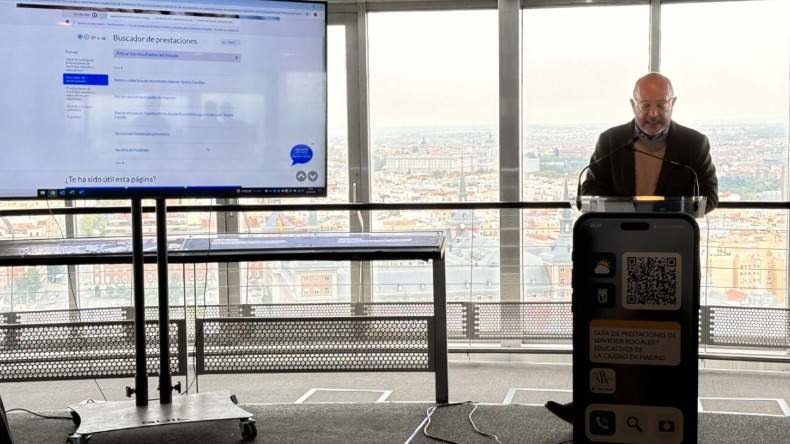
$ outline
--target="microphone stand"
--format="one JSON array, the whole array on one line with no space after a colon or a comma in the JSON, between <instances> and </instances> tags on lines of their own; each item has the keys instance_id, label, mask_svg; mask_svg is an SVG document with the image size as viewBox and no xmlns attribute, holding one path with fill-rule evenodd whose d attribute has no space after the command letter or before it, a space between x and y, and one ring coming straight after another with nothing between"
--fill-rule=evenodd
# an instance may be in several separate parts
<instances>
[{"instance_id":1,"label":"microphone stand","mask_svg":"<svg viewBox=\"0 0 790 444\"><path fill-rule=\"evenodd\" d=\"M685 164L664 158L648 152L636 149L636 146L627 148L635 153L644 154L645 156L654 158L666 163L689 170L694 176L694 187L691 191L694 196L694 214L699 210L699 200L700 194L699 179L699 175L697 175L697 171Z\"/></svg>"},{"instance_id":2,"label":"microphone stand","mask_svg":"<svg viewBox=\"0 0 790 444\"><path fill-rule=\"evenodd\" d=\"M581 211L581 193L582 175L591 167L619 152L627 149L634 143L638 140L638 136L635 136L622 145L599 158L593 161L588 164L580 171L579 176L577 182L577 190L576 199L577 209ZM636 151L633 147L632 150Z\"/></svg>"},{"instance_id":3,"label":"microphone stand","mask_svg":"<svg viewBox=\"0 0 790 444\"><path fill-rule=\"evenodd\" d=\"M694 188L692 191L695 198L700 197L700 188L698 174L693 168L688 165L675 161L664 158L645 151L638 150L634 147L628 148L635 153L639 153L647 156L653 158L657 159L675 166L681 167L687 169L692 172L694 179Z\"/></svg>"}]
</instances>

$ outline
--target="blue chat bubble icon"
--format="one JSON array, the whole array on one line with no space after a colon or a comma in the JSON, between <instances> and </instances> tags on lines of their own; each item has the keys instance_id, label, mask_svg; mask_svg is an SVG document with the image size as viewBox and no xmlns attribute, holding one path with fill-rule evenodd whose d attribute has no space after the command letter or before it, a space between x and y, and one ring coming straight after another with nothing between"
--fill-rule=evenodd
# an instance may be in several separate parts
<instances>
[{"instance_id":1,"label":"blue chat bubble icon","mask_svg":"<svg viewBox=\"0 0 790 444\"><path fill-rule=\"evenodd\" d=\"M303 164L307 163L311 160L313 156L313 152L311 148L307 145L303 144L298 144L293 147L290 154L292 161L292 166L298 164Z\"/></svg>"}]
</instances>

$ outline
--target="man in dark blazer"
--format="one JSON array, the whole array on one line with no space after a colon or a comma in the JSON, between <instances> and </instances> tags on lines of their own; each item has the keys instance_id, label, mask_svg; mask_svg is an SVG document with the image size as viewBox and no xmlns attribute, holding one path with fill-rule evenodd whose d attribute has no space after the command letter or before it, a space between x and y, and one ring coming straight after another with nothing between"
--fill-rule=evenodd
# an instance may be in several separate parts
<instances>
[{"instance_id":1,"label":"man in dark blazer","mask_svg":"<svg viewBox=\"0 0 790 444\"><path fill-rule=\"evenodd\" d=\"M697 194L707 197L706 212L712 211L718 204L718 183L707 137L699 132L672 121L671 116L676 99L670 80L659 73L650 73L639 79L635 85L631 102L634 118L631 122L608 129L600 135L590 162L589 172L581 187L581 195L616 196L655 195L666 196L691 196ZM699 190L696 190L696 182L691 169L695 171L699 180ZM671 163L672 161L690 167L690 169Z\"/></svg>"},{"instance_id":2,"label":"man in dark blazer","mask_svg":"<svg viewBox=\"0 0 790 444\"><path fill-rule=\"evenodd\" d=\"M581 187L581 195L618 196L658 195L663 196L692 196L698 194L707 198L706 213L718 207L718 183L707 137L699 132L673 122L671 116L676 99L670 80L659 73L649 73L638 80L635 85L631 102L634 118L631 122L608 129L600 135L590 162L589 172ZM550 400L545 407L565 421L573 423L573 403L562 405ZM695 171L699 181L699 190L693 174L689 168ZM669 160L686 166L673 165Z\"/></svg>"}]
</instances>

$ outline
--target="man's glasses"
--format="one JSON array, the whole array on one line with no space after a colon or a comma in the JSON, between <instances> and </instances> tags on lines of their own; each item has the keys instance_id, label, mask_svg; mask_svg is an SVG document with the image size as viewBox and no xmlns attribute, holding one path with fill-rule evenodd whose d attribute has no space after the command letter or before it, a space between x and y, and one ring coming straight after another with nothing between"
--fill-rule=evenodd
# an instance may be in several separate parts
<instances>
[{"instance_id":1,"label":"man's glasses","mask_svg":"<svg viewBox=\"0 0 790 444\"><path fill-rule=\"evenodd\" d=\"M671 109L675 99L673 97L672 99L663 101L655 102L643 101L639 101L635 99L630 99L635 108L640 112L644 113L649 112L652 107L656 108L658 112L666 112Z\"/></svg>"}]
</instances>

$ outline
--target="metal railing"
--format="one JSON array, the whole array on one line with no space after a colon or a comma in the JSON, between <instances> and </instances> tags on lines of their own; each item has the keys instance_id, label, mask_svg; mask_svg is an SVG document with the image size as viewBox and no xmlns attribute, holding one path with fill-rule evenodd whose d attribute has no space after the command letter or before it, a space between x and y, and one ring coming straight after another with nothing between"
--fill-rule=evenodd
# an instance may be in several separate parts
<instances>
[{"instance_id":1,"label":"metal railing","mask_svg":"<svg viewBox=\"0 0 790 444\"><path fill-rule=\"evenodd\" d=\"M494 341L506 339L530 341L569 341L571 337L570 303L494 302L453 302L448 304L448 337L456 346L465 341ZM754 308L712 305L703 307L700 313L700 345L749 348L790 349L788 341L788 312L790 308ZM173 306L170 313L174 319L186 319L189 339L194 339L195 319L215 317L258 317L281 316L322 316L399 315L403 314L422 315L432 312L431 303L393 303L318 304L264 304ZM349 212L429 210L436 211L469 210L549 209L560 210L572 208L572 203L565 201L548 202L484 202L402 203L231 205L176 205L168 208L169 213L271 211L334 211ZM48 323L119 320L131 320L131 307L115 307L74 310L51 310L36 312L0 313L0 324ZM10 209L0 210L0 217L125 213L130 213L130 207L117 207ZM720 202L721 209L751 209L787 212L790 208L790 202ZM156 319L156 306L146 309L148 319ZM154 212L154 207L143 207L144 212ZM705 294L711 287L708 282L704 286ZM780 251L786 245L776 245ZM703 269L707 265L703 257ZM788 270L776 270L786 274Z\"/></svg>"},{"instance_id":2,"label":"metal railing","mask_svg":"<svg viewBox=\"0 0 790 444\"><path fill-rule=\"evenodd\" d=\"M61 322L64 314L58 313L51 323L21 323L0 325L0 382L10 382L102 378L131 377L135 375L135 347L134 322L127 320L96 320L85 322ZM169 323L170 350L170 373L184 376L187 371L187 345L185 320L177 320ZM148 321L145 326L145 335L150 348L147 359L147 374L158 375L160 367L158 349L159 327L156 322ZM76 313L68 313L67 318ZM32 320L23 316L22 320Z\"/></svg>"},{"instance_id":3,"label":"metal railing","mask_svg":"<svg viewBox=\"0 0 790 444\"><path fill-rule=\"evenodd\" d=\"M449 302L447 306L448 339L455 342L470 341L493 341L507 339L530 341L570 341L572 337L572 315L570 302ZM191 342L195 337L195 319L222 318L319 318L360 316L364 317L433 316L433 304L429 302L398 303L336 303L314 304L256 304L220 305L171 306L170 319L187 321L187 336ZM761 348L779 350L790 350L790 309L778 308L760 308L729 306L703 306L700 311L700 345L746 348ZM133 320L133 307L109 307L72 310L56 310L0 313L0 325L54 324L76 322L93 323ZM146 307L146 319L156 319L158 307Z\"/></svg>"}]
</instances>

